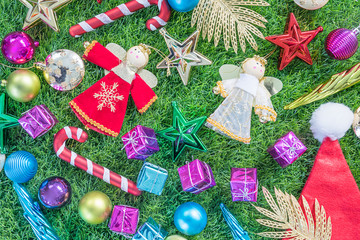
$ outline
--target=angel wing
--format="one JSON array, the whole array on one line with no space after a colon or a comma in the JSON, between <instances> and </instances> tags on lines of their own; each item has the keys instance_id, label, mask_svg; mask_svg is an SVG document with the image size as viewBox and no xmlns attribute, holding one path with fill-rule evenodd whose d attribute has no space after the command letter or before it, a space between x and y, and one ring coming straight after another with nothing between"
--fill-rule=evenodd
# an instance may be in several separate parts
<instances>
[{"instance_id":1,"label":"angel wing","mask_svg":"<svg viewBox=\"0 0 360 240\"><path fill-rule=\"evenodd\" d=\"M148 70L143 69L141 70L140 70L136 73L152 88L153 88L157 86L158 80L156 76ZM112 53L121 60L124 60L126 55L127 51L119 45L114 43L110 43L105 47ZM106 70L105 69L105 74L107 74L110 72Z\"/></svg>"},{"instance_id":2,"label":"angel wing","mask_svg":"<svg viewBox=\"0 0 360 240\"><path fill-rule=\"evenodd\" d=\"M121 60L124 60L127 51L119 45L114 43L108 43L110 44L106 45L106 48L111 52L117 57Z\"/></svg>"},{"instance_id":3,"label":"angel wing","mask_svg":"<svg viewBox=\"0 0 360 240\"><path fill-rule=\"evenodd\" d=\"M240 74L241 73L243 72L241 67L235 65L227 64L223 64L225 65L221 66L219 70L222 80L226 80L231 79L238 78Z\"/></svg>"},{"instance_id":4,"label":"angel wing","mask_svg":"<svg viewBox=\"0 0 360 240\"><path fill-rule=\"evenodd\" d=\"M269 92L271 95L272 96L276 94L281 91L283 87L283 83L279 79L272 77L265 77L264 81L263 83L265 87Z\"/></svg>"},{"instance_id":5,"label":"angel wing","mask_svg":"<svg viewBox=\"0 0 360 240\"><path fill-rule=\"evenodd\" d=\"M158 80L156 76L151 72L147 70L143 69L142 69L137 72L140 77L144 80L149 87L154 88L157 86Z\"/></svg>"},{"instance_id":6,"label":"angel wing","mask_svg":"<svg viewBox=\"0 0 360 240\"><path fill-rule=\"evenodd\" d=\"M117 57L121 60L123 61L125 58L127 51L119 45L114 43L110 43L106 45L106 48ZM106 76L109 72L110 71L105 70L104 71Z\"/></svg>"}]
</instances>

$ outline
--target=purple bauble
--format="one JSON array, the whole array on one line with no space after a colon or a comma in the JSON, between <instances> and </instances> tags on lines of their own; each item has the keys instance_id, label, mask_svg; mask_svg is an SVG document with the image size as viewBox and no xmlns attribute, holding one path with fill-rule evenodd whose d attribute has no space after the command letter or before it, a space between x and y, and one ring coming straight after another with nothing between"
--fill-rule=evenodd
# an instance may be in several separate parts
<instances>
[{"instance_id":1,"label":"purple bauble","mask_svg":"<svg viewBox=\"0 0 360 240\"><path fill-rule=\"evenodd\" d=\"M68 181L63 178L59 177L51 177L45 180L44 180L40 186L38 193L38 196L40 201L45 207L50 208L59 208L67 204L70 200L72 191L71 192L71 187Z\"/></svg>"},{"instance_id":2,"label":"purple bauble","mask_svg":"<svg viewBox=\"0 0 360 240\"><path fill-rule=\"evenodd\" d=\"M358 47L358 38L357 40L358 31L341 28L339 29L333 30L327 37L325 43L325 49L329 56L332 58L339 60L344 60L349 58L354 55Z\"/></svg>"},{"instance_id":3,"label":"purple bauble","mask_svg":"<svg viewBox=\"0 0 360 240\"><path fill-rule=\"evenodd\" d=\"M33 58L35 51L35 50L39 45L39 43L34 41L29 35L23 32L13 32L6 35L1 44L1 48L3 56L5 57L5 59L14 64L23 64L29 61Z\"/></svg>"}]
</instances>

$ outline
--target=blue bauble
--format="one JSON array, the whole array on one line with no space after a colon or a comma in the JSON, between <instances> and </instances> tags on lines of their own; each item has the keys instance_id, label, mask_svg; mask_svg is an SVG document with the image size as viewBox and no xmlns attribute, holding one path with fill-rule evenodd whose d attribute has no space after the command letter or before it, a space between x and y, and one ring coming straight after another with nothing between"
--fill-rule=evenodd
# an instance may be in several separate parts
<instances>
[{"instance_id":1,"label":"blue bauble","mask_svg":"<svg viewBox=\"0 0 360 240\"><path fill-rule=\"evenodd\" d=\"M34 177L36 173L38 168L38 164L36 158L30 153L26 151L18 151L9 155L5 163L4 170L7 177L14 182L19 183L23 183L28 181Z\"/></svg>"},{"instance_id":2,"label":"blue bauble","mask_svg":"<svg viewBox=\"0 0 360 240\"><path fill-rule=\"evenodd\" d=\"M198 234L204 229L207 223L207 215L205 210L200 204L193 202L188 202L179 206L175 212L174 218L174 222L177 229L182 233L190 236Z\"/></svg>"},{"instance_id":3,"label":"blue bauble","mask_svg":"<svg viewBox=\"0 0 360 240\"><path fill-rule=\"evenodd\" d=\"M175 10L179 12L187 12L193 10L199 2L199 0L168 0L169 5Z\"/></svg>"}]
</instances>

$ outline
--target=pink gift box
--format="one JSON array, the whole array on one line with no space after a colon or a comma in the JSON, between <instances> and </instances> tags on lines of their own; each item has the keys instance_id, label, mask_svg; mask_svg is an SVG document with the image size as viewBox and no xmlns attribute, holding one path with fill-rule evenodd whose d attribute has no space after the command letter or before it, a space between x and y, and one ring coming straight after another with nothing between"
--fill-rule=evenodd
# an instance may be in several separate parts
<instances>
[{"instance_id":1,"label":"pink gift box","mask_svg":"<svg viewBox=\"0 0 360 240\"><path fill-rule=\"evenodd\" d=\"M192 192L190 193L198 194L216 185L214 177L211 169L209 165L197 159L179 168L178 167L178 171L180 178L183 190L187 192Z\"/></svg>"},{"instance_id":2,"label":"pink gift box","mask_svg":"<svg viewBox=\"0 0 360 240\"><path fill-rule=\"evenodd\" d=\"M267 150L271 156L275 159L282 168L284 168L291 164L301 156L307 149L307 148L297 137L294 133L290 131L289 133L282 137L272 146Z\"/></svg>"},{"instance_id":3,"label":"pink gift box","mask_svg":"<svg viewBox=\"0 0 360 240\"><path fill-rule=\"evenodd\" d=\"M136 232L139 219L139 209L134 208L132 207L121 205L115 205L115 207L114 207L109 225L110 230L124 235L131 234L135 234Z\"/></svg>"},{"instance_id":4,"label":"pink gift box","mask_svg":"<svg viewBox=\"0 0 360 240\"><path fill-rule=\"evenodd\" d=\"M160 150L157 141L155 132L153 129L138 125L123 136L122 137L123 142L124 146L128 159L135 159L144 160L156 152Z\"/></svg>"},{"instance_id":5,"label":"pink gift box","mask_svg":"<svg viewBox=\"0 0 360 240\"><path fill-rule=\"evenodd\" d=\"M54 126L59 122L51 112L45 105L37 105L28 111L24 113L24 114L18 121L25 131L34 139L37 137L41 136L47 132Z\"/></svg>"},{"instance_id":6,"label":"pink gift box","mask_svg":"<svg viewBox=\"0 0 360 240\"><path fill-rule=\"evenodd\" d=\"M232 196L232 200L235 201L243 201L256 202L257 200L258 187L257 174L257 169L255 168L232 168L231 173L231 179L230 184Z\"/></svg>"}]
</instances>

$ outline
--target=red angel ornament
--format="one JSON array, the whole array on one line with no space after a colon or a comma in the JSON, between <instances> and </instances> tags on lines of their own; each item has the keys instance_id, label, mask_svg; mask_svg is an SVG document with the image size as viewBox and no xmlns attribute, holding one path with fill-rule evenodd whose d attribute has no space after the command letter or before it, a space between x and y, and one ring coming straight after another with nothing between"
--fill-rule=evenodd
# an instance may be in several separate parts
<instances>
[{"instance_id":1,"label":"red angel ornament","mask_svg":"<svg viewBox=\"0 0 360 240\"><path fill-rule=\"evenodd\" d=\"M152 88L156 86L157 82L156 76L150 72L143 69L147 64L149 59L150 50L143 44L130 48L127 52L119 45L111 43L105 47L96 41L93 41L90 45L88 42L83 58L105 69L106 76L101 79L85 91L75 98L69 103L72 109L83 124L88 128L103 134L116 137L120 132L126 111L129 94L131 93L132 97L139 112L143 113L156 101L157 97Z\"/></svg>"}]
</instances>

